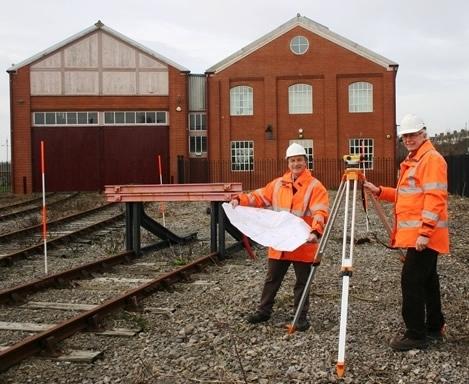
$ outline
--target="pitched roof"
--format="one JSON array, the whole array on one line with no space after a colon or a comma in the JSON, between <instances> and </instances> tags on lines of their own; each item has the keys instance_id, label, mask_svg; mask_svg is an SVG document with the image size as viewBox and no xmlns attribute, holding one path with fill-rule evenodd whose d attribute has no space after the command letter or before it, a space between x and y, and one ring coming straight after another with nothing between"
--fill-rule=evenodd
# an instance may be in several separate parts
<instances>
[{"instance_id":1,"label":"pitched roof","mask_svg":"<svg viewBox=\"0 0 469 384\"><path fill-rule=\"evenodd\" d=\"M102 30L112 36L123 41L137 49L160 61L173 67L183 72L190 72L190 70L182 66L152 50L127 37L103 24L100 20L92 26L58 43L35 55L23 61L8 68L7 72L11 72L36 61L81 38L89 34L98 30Z\"/></svg>"},{"instance_id":2,"label":"pitched roof","mask_svg":"<svg viewBox=\"0 0 469 384\"><path fill-rule=\"evenodd\" d=\"M361 56L386 68L390 71L398 67L397 63L366 48L352 41L333 32L327 27L297 13L297 16L291 19L282 25L251 43L218 63L207 69L205 73L217 73L228 67L282 35L294 28L298 26L302 27L336 44Z\"/></svg>"}]
</instances>

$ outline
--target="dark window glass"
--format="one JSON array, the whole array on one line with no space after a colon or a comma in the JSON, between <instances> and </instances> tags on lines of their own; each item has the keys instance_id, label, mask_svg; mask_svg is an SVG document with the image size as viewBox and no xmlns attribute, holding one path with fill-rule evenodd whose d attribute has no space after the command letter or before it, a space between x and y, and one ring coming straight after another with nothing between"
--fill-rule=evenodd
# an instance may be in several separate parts
<instances>
[{"instance_id":1,"label":"dark window glass","mask_svg":"<svg viewBox=\"0 0 469 384\"><path fill-rule=\"evenodd\" d=\"M125 122L125 113L123 112L115 112L115 123L118 124L124 124Z\"/></svg>"},{"instance_id":2,"label":"dark window glass","mask_svg":"<svg viewBox=\"0 0 469 384\"><path fill-rule=\"evenodd\" d=\"M89 112L88 115L88 123L91 124L97 124L98 122L98 117L96 112Z\"/></svg>"},{"instance_id":3,"label":"dark window glass","mask_svg":"<svg viewBox=\"0 0 469 384\"><path fill-rule=\"evenodd\" d=\"M105 120L105 124L114 124L114 112L105 112L104 118Z\"/></svg>"},{"instance_id":4,"label":"dark window glass","mask_svg":"<svg viewBox=\"0 0 469 384\"><path fill-rule=\"evenodd\" d=\"M142 124L140 123L145 123L145 112L137 112L136 115L136 123Z\"/></svg>"},{"instance_id":5,"label":"dark window glass","mask_svg":"<svg viewBox=\"0 0 469 384\"><path fill-rule=\"evenodd\" d=\"M87 112L78 112L78 124L87 124Z\"/></svg>"},{"instance_id":6,"label":"dark window glass","mask_svg":"<svg viewBox=\"0 0 469 384\"><path fill-rule=\"evenodd\" d=\"M125 120L126 124L135 124L135 112L125 112Z\"/></svg>"},{"instance_id":7,"label":"dark window glass","mask_svg":"<svg viewBox=\"0 0 469 384\"><path fill-rule=\"evenodd\" d=\"M155 123L156 119L156 115L155 112L147 112L146 115L146 123Z\"/></svg>"},{"instance_id":8,"label":"dark window glass","mask_svg":"<svg viewBox=\"0 0 469 384\"><path fill-rule=\"evenodd\" d=\"M159 124L166 124L166 113L164 112L157 112L156 116L157 118L156 122Z\"/></svg>"},{"instance_id":9,"label":"dark window glass","mask_svg":"<svg viewBox=\"0 0 469 384\"><path fill-rule=\"evenodd\" d=\"M46 115L46 124L55 124L55 112L47 112Z\"/></svg>"},{"instance_id":10,"label":"dark window glass","mask_svg":"<svg viewBox=\"0 0 469 384\"><path fill-rule=\"evenodd\" d=\"M66 113L61 112L57 112L56 115L56 123L59 124L66 124Z\"/></svg>"},{"instance_id":11,"label":"dark window glass","mask_svg":"<svg viewBox=\"0 0 469 384\"><path fill-rule=\"evenodd\" d=\"M43 125L44 123L44 113L38 113L37 111L34 115L34 121L36 125Z\"/></svg>"},{"instance_id":12,"label":"dark window glass","mask_svg":"<svg viewBox=\"0 0 469 384\"><path fill-rule=\"evenodd\" d=\"M77 113L75 112L68 112L67 115L67 124L77 124Z\"/></svg>"}]
</instances>

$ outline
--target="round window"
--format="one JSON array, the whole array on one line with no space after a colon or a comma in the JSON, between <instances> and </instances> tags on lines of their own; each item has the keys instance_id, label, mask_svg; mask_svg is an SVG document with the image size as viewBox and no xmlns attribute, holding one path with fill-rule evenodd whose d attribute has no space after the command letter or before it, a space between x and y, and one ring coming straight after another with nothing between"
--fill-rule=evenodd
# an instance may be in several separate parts
<instances>
[{"instance_id":1,"label":"round window","mask_svg":"<svg viewBox=\"0 0 469 384\"><path fill-rule=\"evenodd\" d=\"M306 37L302 36L295 36L290 42L290 48L293 53L297 55L301 55L305 53L308 50L309 46L309 42Z\"/></svg>"}]
</instances>

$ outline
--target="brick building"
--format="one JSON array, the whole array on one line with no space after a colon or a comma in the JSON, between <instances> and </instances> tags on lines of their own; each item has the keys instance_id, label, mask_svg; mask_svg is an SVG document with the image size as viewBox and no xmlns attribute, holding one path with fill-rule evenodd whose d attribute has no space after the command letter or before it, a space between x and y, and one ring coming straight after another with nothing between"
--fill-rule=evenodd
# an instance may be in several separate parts
<instances>
[{"instance_id":1,"label":"brick building","mask_svg":"<svg viewBox=\"0 0 469 384\"><path fill-rule=\"evenodd\" d=\"M157 183L159 179L157 156L162 159L164 180L168 183L176 172L176 163L169 160L186 151L188 69L146 48L99 22L93 26L8 69L10 77L12 156L12 184L14 193L28 193L41 190L40 165L40 142L45 141L47 186L48 191L81 190L101 190L105 184L137 183Z\"/></svg>"},{"instance_id":2,"label":"brick building","mask_svg":"<svg viewBox=\"0 0 469 384\"><path fill-rule=\"evenodd\" d=\"M193 75L185 68L123 36L100 23L9 69L11 81L13 182L15 192L29 192L40 188L38 161L39 141L45 140L48 148L48 190L97 190L107 183L158 183L155 156L161 154L164 165L164 182L220 181L241 176L260 177L257 161L283 159L286 147L293 141L303 144L308 151L312 168L316 159L339 159L350 152L367 154L366 168L375 170L374 158L389 158L394 163L396 149L395 130L395 83L397 64L331 31L326 27L302 16L298 15L281 26L208 69L204 75ZM188 161L191 167L188 173L178 160Z\"/></svg>"},{"instance_id":3,"label":"brick building","mask_svg":"<svg viewBox=\"0 0 469 384\"><path fill-rule=\"evenodd\" d=\"M367 168L374 168L372 157L382 157L394 159L396 146L395 135L395 81L398 65L391 61L332 32L328 28L309 19L299 15L215 65L208 70L209 152L212 159L230 159L232 172L241 169L253 169L256 159L274 159L283 158L287 146L294 141L299 142L309 150L312 165L314 159L340 159L344 154L364 152L370 160L366 164Z\"/></svg>"}]
</instances>

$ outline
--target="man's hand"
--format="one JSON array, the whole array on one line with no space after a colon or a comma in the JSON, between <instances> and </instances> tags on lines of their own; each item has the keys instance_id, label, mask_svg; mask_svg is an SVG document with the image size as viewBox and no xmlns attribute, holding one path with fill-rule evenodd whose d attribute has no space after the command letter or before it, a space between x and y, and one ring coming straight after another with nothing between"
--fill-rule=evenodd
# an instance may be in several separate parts
<instances>
[{"instance_id":1,"label":"man's hand","mask_svg":"<svg viewBox=\"0 0 469 384\"><path fill-rule=\"evenodd\" d=\"M427 246L429 242L429 238L424 236L418 236L417 240L416 241L415 247L417 251L423 251Z\"/></svg>"},{"instance_id":2,"label":"man's hand","mask_svg":"<svg viewBox=\"0 0 469 384\"><path fill-rule=\"evenodd\" d=\"M372 193L376 196L378 196L379 192L380 192L380 188L376 186L372 183L368 181L364 181L363 186L366 190Z\"/></svg>"},{"instance_id":3,"label":"man's hand","mask_svg":"<svg viewBox=\"0 0 469 384\"><path fill-rule=\"evenodd\" d=\"M308 236L307 242L312 243L318 243L319 240L317 235L314 233L310 233L309 238Z\"/></svg>"}]
</instances>

